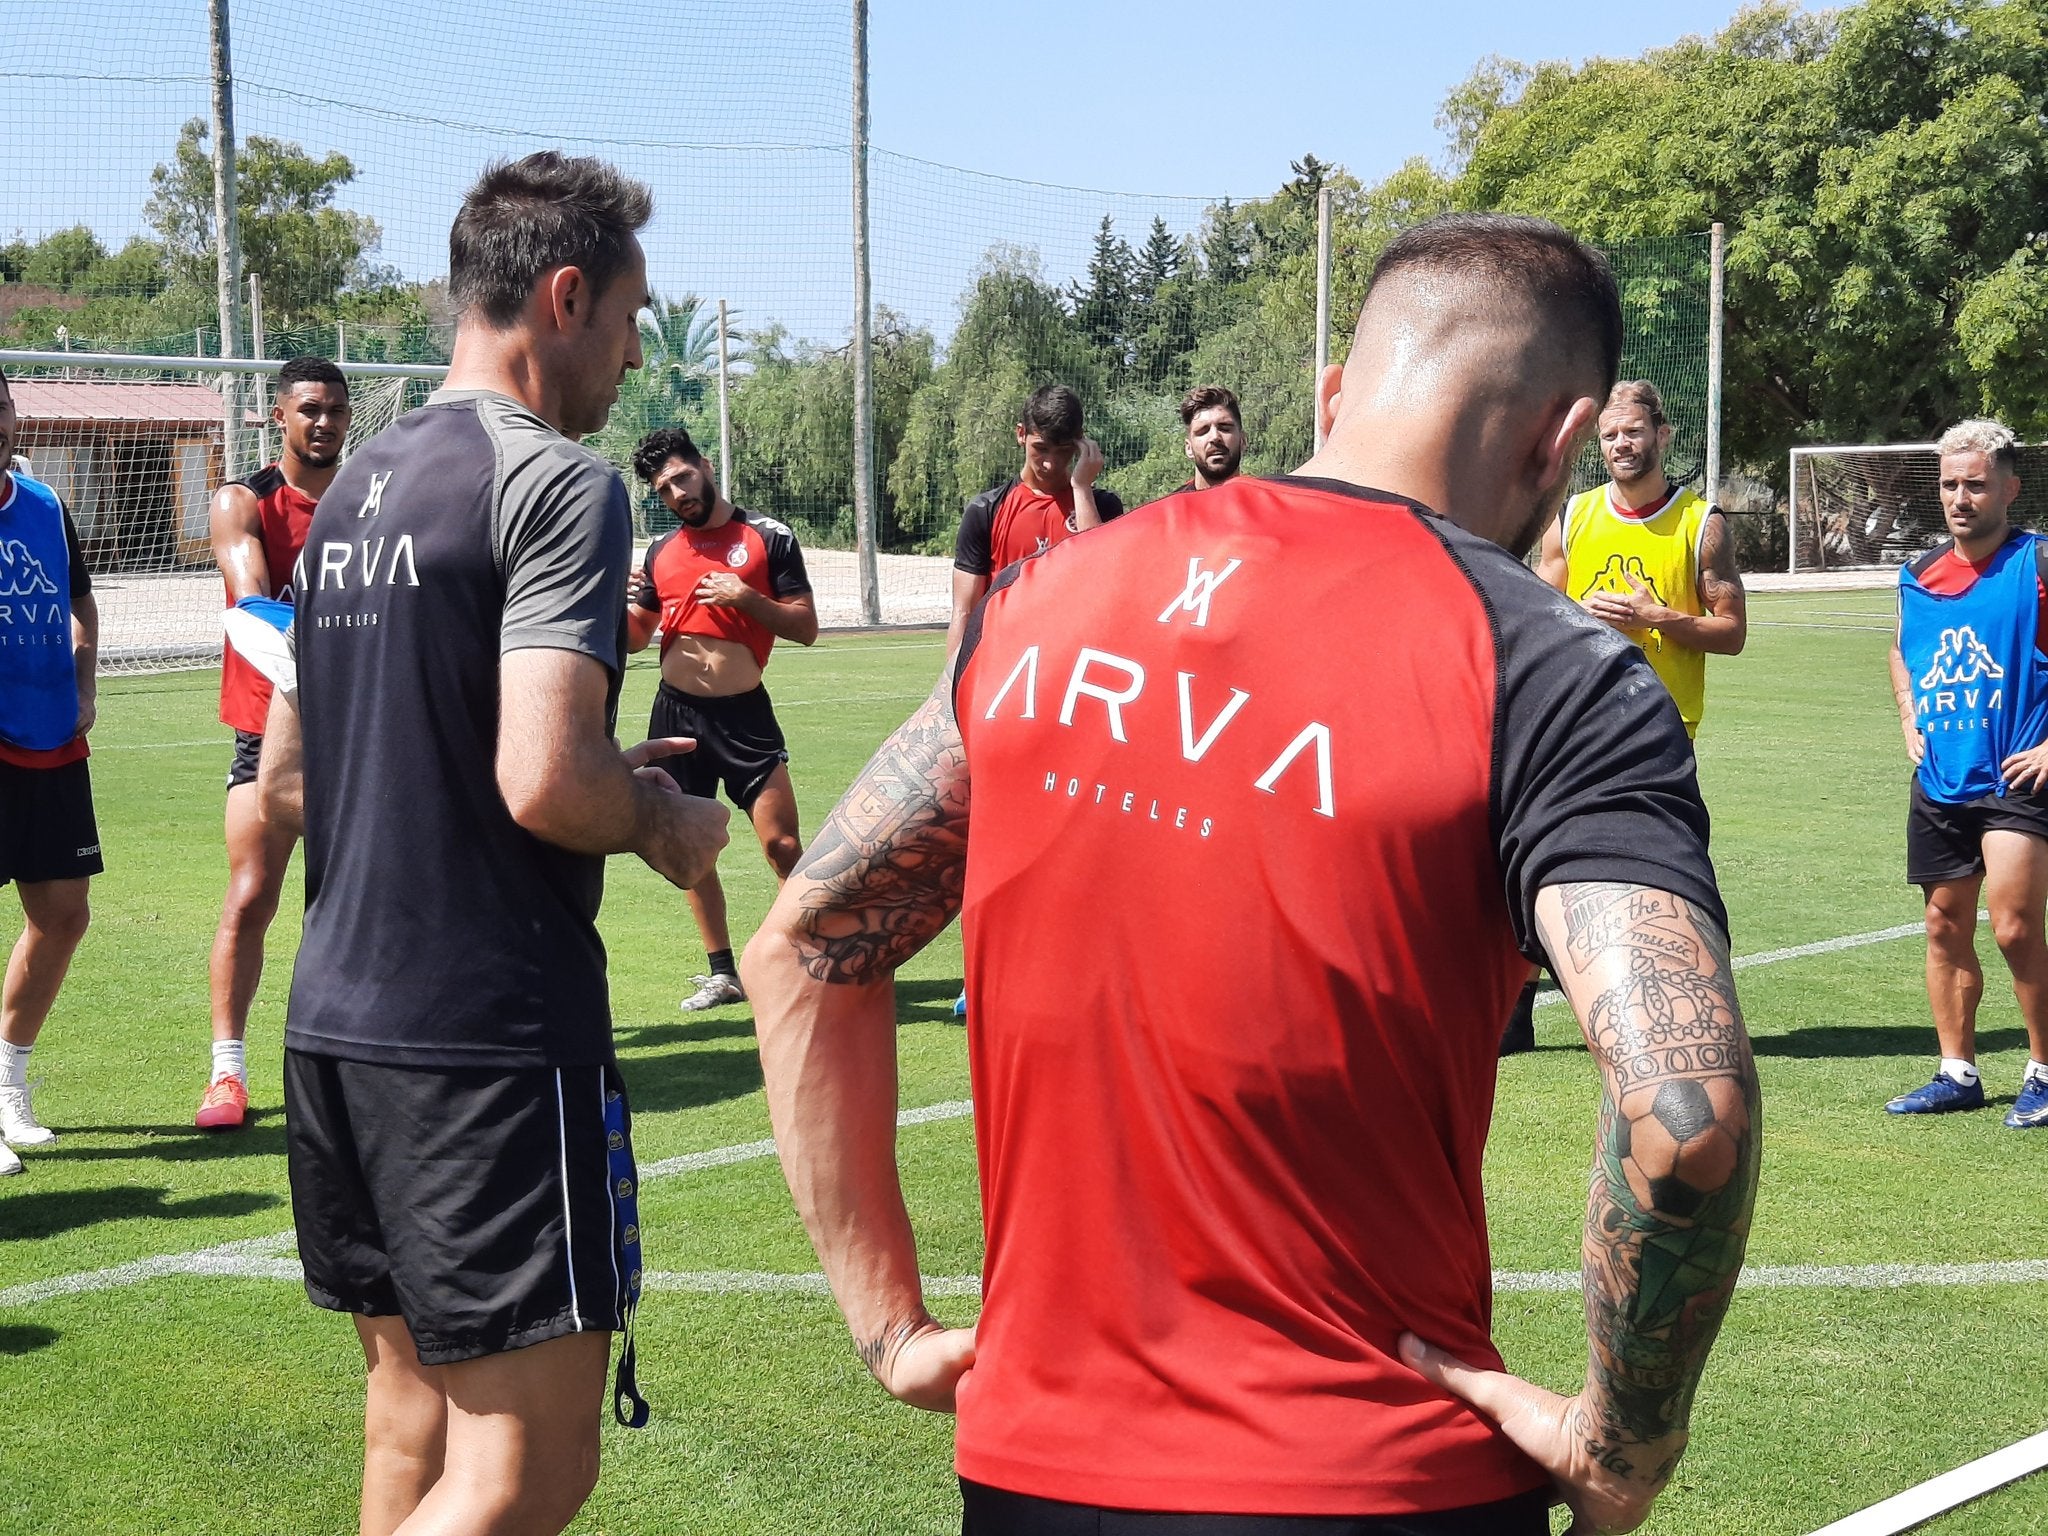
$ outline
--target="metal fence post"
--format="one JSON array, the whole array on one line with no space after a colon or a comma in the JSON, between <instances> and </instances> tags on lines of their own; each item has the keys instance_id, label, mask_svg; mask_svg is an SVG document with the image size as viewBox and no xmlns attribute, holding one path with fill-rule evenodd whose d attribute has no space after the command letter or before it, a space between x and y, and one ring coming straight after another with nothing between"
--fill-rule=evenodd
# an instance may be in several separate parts
<instances>
[{"instance_id":1,"label":"metal fence post","mask_svg":"<svg viewBox=\"0 0 2048 1536\"><path fill-rule=\"evenodd\" d=\"M852 179L854 314L853 355L853 494L861 622L872 627L882 621L876 537L871 290L868 189L870 112L868 94L868 0L853 0Z\"/></svg>"},{"instance_id":2,"label":"metal fence post","mask_svg":"<svg viewBox=\"0 0 2048 1536\"><path fill-rule=\"evenodd\" d=\"M1332 191L1326 186L1319 189L1317 199L1317 222L1315 376L1317 388L1330 359L1331 266L1332 234ZM1314 445L1319 452L1323 446L1325 436L1318 407L1315 411Z\"/></svg>"},{"instance_id":3,"label":"metal fence post","mask_svg":"<svg viewBox=\"0 0 2048 1536\"><path fill-rule=\"evenodd\" d=\"M1725 226L1719 221L1712 223L1710 237L1710 277L1705 472L1705 494L1709 505L1717 504L1721 475L1721 416L1723 396L1723 323Z\"/></svg>"},{"instance_id":4,"label":"metal fence post","mask_svg":"<svg viewBox=\"0 0 2048 1536\"><path fill-rule=\"evenodd\" d=\"M728 303L722 297L718 302L718 385L719 461L720 490L729 499L733 496L735 481L732 463L729 401Z\"/></svg>"}]
</instances>

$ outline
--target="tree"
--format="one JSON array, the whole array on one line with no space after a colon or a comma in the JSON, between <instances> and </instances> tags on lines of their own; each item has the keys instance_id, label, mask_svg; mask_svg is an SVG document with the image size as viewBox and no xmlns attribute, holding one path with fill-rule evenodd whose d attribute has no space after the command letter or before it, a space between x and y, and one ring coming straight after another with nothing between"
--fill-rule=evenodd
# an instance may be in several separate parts
<instances>
[{"instance_id":1,"label":"tree","mask_svg":"<svg viewBox=\"0 0 2048 1536\"><path fill-rule=\"evenodd\" d=\"M1097 349L1112 378L1120 378L1130 361L1136 263L1131 246L1114 232L1112 215L1104 214L1098 228L1085 286L1078 282L1069 285L1074 319L1081 334Z\"/></svg>"},{"instance_id":2,"label":"tree","mask_svg":"<svg viewBox=\"0 0 2048 1536\"><path fill-rule=\"evenodd\" d=\"M242 146L237 157L238 220L245 271L260 276L267 314L284 323L330 315L342 289L369 276L363 259L378 248L382 234L373 219L333 206L336 192L356 177L352 161L336 152L316 160L295 143L254 134ZM212 167L206 121L194 118L183 126L171 160L155 167L144 212L182 278L195 286L210 287L215 264Z\"/></svg>"},{"instance_id":3,"label":"tree","mask_svg":"<svg viewBox=\"0 0 2048 1536\"><path fill-rule=\"evenodd\" d=\"M2048 339L2035 238L2048 179L2048 0L1874 0L1817 18L1776 3L1746 12L1715 40L1691 39L1631 60L1541 66L1478 125L1456 194L1462 206L1548 214L1596 242L1703 230L1716 218L1729 224L1723 438L1730 457L1783 478L1786 447L1797 441L1867 442L1933 436L1958 417L1991 404L2029 422L2048 412L2038 360Z\"/></svg>"}]
</instances>

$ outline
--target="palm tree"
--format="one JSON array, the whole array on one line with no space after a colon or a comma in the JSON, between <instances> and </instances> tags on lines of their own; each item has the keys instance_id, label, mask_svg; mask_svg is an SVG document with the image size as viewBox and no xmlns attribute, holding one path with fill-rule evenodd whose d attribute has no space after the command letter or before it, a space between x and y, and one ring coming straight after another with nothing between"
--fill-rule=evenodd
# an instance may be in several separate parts
<instances>
[{"instance_id":1,"label":"palm tree","mask_svg":"<svg viewBox=\"0 0 2048 1536\"><path fill-rule=\"evenodd\" d=\"M590 438L587 445L617 466L628 479L642 527L673 524L649 490L634 481L630 462L635 448L650 431L680 424L707 450L714 446L706 441L707 431L715 430L715 418L706 407L713 398L717 373L717 313L694 293L671 301L656 297L640 322L644 362L642 369L627 374L605 428Z\"/></svg>"}]
</instances>

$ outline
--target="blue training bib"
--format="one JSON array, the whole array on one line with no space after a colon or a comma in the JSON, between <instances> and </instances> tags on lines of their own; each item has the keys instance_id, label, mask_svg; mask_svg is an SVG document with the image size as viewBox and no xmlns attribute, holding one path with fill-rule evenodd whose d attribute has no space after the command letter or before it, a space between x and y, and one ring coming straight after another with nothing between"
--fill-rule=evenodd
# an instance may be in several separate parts
<instances>
[{"instance_id":1,"label":"blue training bib","mask_svg":"<svg viewBox=\"0 0 2048 1536\"><path fill-rule=\"evenodd\" d=\"M61 501L49 487L14 471L10 496L0 507L0 741L25 750L44 751L65 747L75 738L79 705L71 632L70 552Z\"/></svg>"},{"instance_id":2,"label":"blue training bib","mask_svg":"<svg viewBox=\"0 0 2048 1536\"><path fill-rule=\"evenodd\" d=\"M1968 591L1948 596L1926 590L1908 567L1901 571L1900 649L1912 681L1915 716L1927 750L1917 773L1924 792L1936 802L1955 804L2006 792L2000 765L2012 752L2039 745L2048 734L2048 661L2036 647L2041 608L2037 559L2038 535L2016 531L1999 549Z\"/></svg>"}]
</instances>

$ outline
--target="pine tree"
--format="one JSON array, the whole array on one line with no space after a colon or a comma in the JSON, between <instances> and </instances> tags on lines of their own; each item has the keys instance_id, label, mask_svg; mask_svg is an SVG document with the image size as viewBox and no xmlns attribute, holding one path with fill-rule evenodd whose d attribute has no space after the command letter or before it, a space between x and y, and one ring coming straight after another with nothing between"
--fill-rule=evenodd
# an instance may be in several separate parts
<instances>
[{"instance_id":1,"label":"pine tree","mask_svg":"<svg viewBox=\"0 0 2048 1536\"><path fill-rule=\"evenodd\" d=\"M1114 233L1112 216L1105 214L1101 220L1088 269L1086 286L1070 284L1070 298L1077 327L1102 356L1113 380L1119 380L1129 365L1133 333L1136 259L1128 243Z\"/></svg>"}]
</instances>

